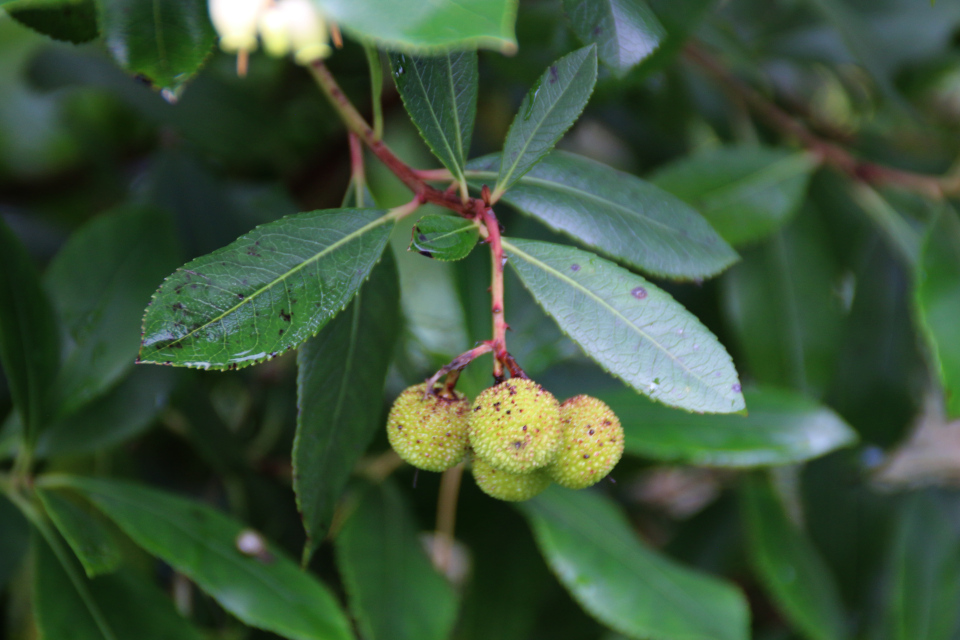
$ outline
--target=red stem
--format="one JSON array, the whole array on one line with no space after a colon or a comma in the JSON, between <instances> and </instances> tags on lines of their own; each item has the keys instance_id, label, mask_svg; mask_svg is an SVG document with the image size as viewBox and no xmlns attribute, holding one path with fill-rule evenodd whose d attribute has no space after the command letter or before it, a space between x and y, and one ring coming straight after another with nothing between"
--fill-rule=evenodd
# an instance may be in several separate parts
<instances>
[{"instance_id":1,"label":"red stem","mask_svg":"<svg viewBox=\"0 0 960 640\"><path fill-rule=\"evenodd\" d=\"M442 369L428 381L427 390L431 392L436 381L443 375L455 370L459 371L471 360L482 353L492 350L494 354L494 377L498 382L504 378L503 370L505 364L514 377L526 377L522 370L506 349L506 332L509 327L504 319L504 290L503 281L504 257L500 234L499 223L491 207L490 190L485 186L480 199L474 198L461 199L453 188L442 191L428 184L425 180L438 176L441 172L423 172L413 169L399 158L375 133L345 95L325 64L320 60L313 62L310 68L319 85L351 133L351 153L354 154L354 136L364 143L415 195L420 202L436 204L454 211L464 217L472 219L480 218L483 224L482 232L490 246L492 263L492 282L491 286L493 327L493 336L492 340L463 355ZM461 367L456 363L466 357Z\"/></svg>"}]
</instances>

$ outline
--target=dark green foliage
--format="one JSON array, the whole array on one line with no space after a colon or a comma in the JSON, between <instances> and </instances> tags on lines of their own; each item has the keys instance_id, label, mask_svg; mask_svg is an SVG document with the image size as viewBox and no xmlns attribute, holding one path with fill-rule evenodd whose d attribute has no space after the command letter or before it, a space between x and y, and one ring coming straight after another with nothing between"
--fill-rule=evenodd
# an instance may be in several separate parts
<instances>
[{"instance_id":1,"label":"dark green foliage","mask_svg":"<svg viewBox=\"0 0 960 640\"><path fill-rule=\"evenodd\" d=\"M0 488L0 635L11 640L136 640L279 637L302 640L951 640L960 635L960 491L960 222L955 209L960 151L960 3L907 0L275 0L253 8L248 26L261 34L292 6L298 27L318 24L316 50L331 53L306 67L258 47L246 56L219 50L209 0L0 0ZM472 455L442 474L412 469L391 448L384 423L396 397L435 376L435 393L464 395L463 408L503 378L528 377L561 401L584 393L609 404L624 428L625 454L606 479L580 492L551 487L526 502L506 504L482 493ZM509 416L519 432L503 446L520 452L537 421ZM411 437L412 447L441 447L454 432L437 419L428 444ZM212 0L238 12L246 1ZM484 410L512 412L508 399Z\"/></svg>"}]
</instances>

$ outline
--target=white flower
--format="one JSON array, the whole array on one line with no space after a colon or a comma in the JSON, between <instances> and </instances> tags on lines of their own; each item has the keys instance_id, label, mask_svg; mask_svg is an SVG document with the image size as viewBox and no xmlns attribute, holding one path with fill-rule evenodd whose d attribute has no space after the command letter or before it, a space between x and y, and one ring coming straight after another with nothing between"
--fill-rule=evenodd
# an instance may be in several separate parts
<instances>
[{"instance_id":1,"label":"white flower","mask_svg":"<svg viewBox=\"0 0 960 640\"><path fill-rule=\"evenodd\" d=\"M209 11L212 22L220 37L220 45L223 50L228 52L249 51L255 50L257 46L257 30L260 17L270 4L270 0L209 0Z\"/></svg>"},{"instance_id":2,"label":"white flower","mask_svg":"<svg viewBox=\"0 0 960 640\"><path fill-rule=\"evenodd\" d=\"M327 41L328 35L326 22L322 14L311 0L279 0L262 15L259 24L260 33L265 48L271 55L282 56L292 51L297 62L301 64L308 64L314 60L324 58L330 55L331 49Z\"/></svg>"}]
</instances>

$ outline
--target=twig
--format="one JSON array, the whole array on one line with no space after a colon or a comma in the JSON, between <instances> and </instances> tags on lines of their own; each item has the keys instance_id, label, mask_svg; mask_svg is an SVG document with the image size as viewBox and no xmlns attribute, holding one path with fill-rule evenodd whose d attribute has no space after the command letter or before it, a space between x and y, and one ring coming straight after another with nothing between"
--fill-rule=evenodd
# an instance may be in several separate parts
<instances>
[{"instance_id":1,"label":"twig","mask_svg":"<svg viewBox=\"0 0 960 640\"><path fill-rule=\"evenodd\" d=\"M717 60L698 46L691 44L684 49L686 57L708 72L773 127L794 138L817 155L825 163L838 169L858 181L878 186L896 186L919 193L936 200L941 200L949 196L960 194L960 175L933 176L906 171L858 159L847 150L818 136L805 126L762 94L735 76Z\"/></svg>"},{"instance_id":2,"label":"twig","mask_svg":"<svg viewBox=\"0 0 960 640\"><path fill-rule=\"evenodd\" d=\"M320 87L349 130L357 135L386 166L393 173L412 191L426 202L442 206L469 218L477 217L477 206L483 206L481 201L474 199L463 202L456 194L439 190L429 185L418 176L418 172L401 160L383 141L378 139L374 131L346 96L324 63L319 60L311 64L310 69Z\"/></svg>"}]
</instances>

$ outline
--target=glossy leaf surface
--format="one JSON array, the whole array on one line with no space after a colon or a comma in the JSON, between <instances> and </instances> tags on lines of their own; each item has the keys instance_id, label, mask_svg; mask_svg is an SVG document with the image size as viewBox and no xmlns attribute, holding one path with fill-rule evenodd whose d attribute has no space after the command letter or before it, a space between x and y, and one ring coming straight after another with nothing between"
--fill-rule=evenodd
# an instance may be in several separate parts
<instances>
[{"instance_id":1,"label":"glossy leaf surface","mask_svg":"<svg viewBox=\"0 0 960 640\"><path fill-rule=\"evenodd\" d=\"M173 270L181 259L173 225L164 213L148 207L127 206L99 216L73 234L51 263L45 275L45 284L60 317L68 340L68 352L56 385L59 413L66 414L103 393L134 365L140 340L140 327L143 311L159 281Z\"/></svg>"},{"instance_id":2,"label":"glossy leaf surface","mask_svg":"<svg viewBox=\"0 0 960 640\"><path fill-rule=\"evenodd\" d=\"M32 443L42 423L50 412L47 402L59 364L59 328L51 305L42 287L35 265L24 247L6 224L0 219L0 359L14 405L26 427L27 439Z\"/></svg>"},{"instance_id":3,"label":"glossy leaf surface","mask_svg":"<svg viewBox=\"0 0 960 640\"><path fill-rule=\"evenodd\" d=\"M154 0L148 3L137 0L96 0L101 33L104 43L118 64L129 73L147 78L156 88L165 89L174 95L198 70L212 50L216 37L205 0Z\"/></svg>"},{"instance_id":4,"label":"glossy leaf surface","mask_svg":"<svg viewBox=\"0 0 960 640\"><path fill-rule=\"evenodd\" d=\"M704 278L717 274L737 260L737 254L694 209L665 191L636 177L578 155L554 150L528 172L501 199L524 213L619 261L651 274L671 278ZM471 161L469 175L475 187L493 181L500 158L499 153Z\"/></svg>"},{"instance_id":5,"label":"glossy leaf surface","mask_svg":"<svg viewBox=\"0 0 960 640\"><path fill-rule=\"evenodd\" d=\"M463 172L468 157L475 119L478 88L478 61L476 51L452 51L440 56L425 57L402 54L391 54L390 61L396 84L410 118L433 153L460 183L464 181Z\"/></svg>"},{"instance_id":6,"label":"glossy leaf surface","mask_svg":"<svg viewBox=\"0 0 960 640\"><path fill-rule=\"evenodd\" d=\"M498 195L507 190L547 154L579 117L589 99L596 81L597 71L596 47L592 45L577 50L556 61L539 78L523 100L507 134L504 144L498 178L494 194Z\"/></svg>"},{"instance_id":7,"label":"glossy leaf surface","mask_svg":"<svg viewBox=\"0 0 960 640\"><path fill-rule=\"evenodd\" d=\"M554 485L541 495L519 506L530 522L542 554L557 576L583 608L610 627L630 637L670 640L746 640L749 636L749 612L743 595L734 587L713 577L690 570L642 544L624 516L611 501L594 492L566 490Z\"/></svg>"},{"instance_id":8,"label":"glossy leaf surface","mask_svg":"<svg viewBox=\"0 0 960 640\"><path fill-rule=\"evenodd\" d=\"M517 0L438 0L410 3L393 0L324 0L318 3L327 14L350 33L360 39L374 42L391 49L416 53L424 49L485 47L508 52L516 51L514 31Z\"/></svg>"},{"instance_id":9,"label":"glossy leaf surface","mask_svg":"<svg viewBox=\"0 0 960 640\"><path fill-rule=\"evenodd\" d=\"M945 390L948 412L953 417L960 417L960 220L953 209L945 209L940 214L935 224L931 226L923 245L915 292L916 305L921 322L935 358L936 367Z\"/></svg>"},{"instance_id":10,"label":"glossy leaf surface","mask_svg":"<svg viewBox=\"0 0 960 640\"><path fill-rule=\"evenodd\" d=\"M298 350L298 422L293 451L294 489L307 536L305 557L309 557L323 539L331 524L337 502L357 461L365 451L377 430L383 428L382 393L387 372L401 328L398 275L392 254L389 250L382 263L375 268L370 278L347 308Z\"/></svg>"},{"instance_id":11,"label":"glossy leaf surface","mask_svg":"<svg viewBox=\"0 0 960 640\"><path fill-rule=\"evenodd\" d=\"M573 30L584 44L596 44L599 60L609 67L618 75L623 75L655 50L666 35L665 30L644 0L564 0L564 7Z\"/></svg>"},{"instance_id":12,"label":"glossy leaf surface","mask_svg":"<svg viewBox=\"0 0 960 640\"><path fill-rule=\"evenodd\" d=\"M302 570L279 549L265 542L265 555L245 555L237 549L237 536L247 529L240 523L212 508L162 492L129 483L60 476L48 483L78 490L143 548L186 575L230 612L248 625L271 631L295 640L335 640L352 638L346 618L327 588Z\"/></svg>"},{"instance_id":13,"label":"glossy leaf surface","mask_svg":"<svg viewBox=\"0 0 960 640\"><path fill-rule=\"evenodd\" d=\"M90 580L79 577L83 589L87 592L86 598L82 597L61 563L44 541L35 536L33 548L34 578L34 608L37 624L45 640L124 640L131 637L140 640L200 640L205 637L178 613L167 595L158 587L132 571L127 570Z\"/></svg>"},{"instance_id":14,"label":"glossy leaf surface","mask_svg":"<svg viewBox=\"0 0 960 640\"><path fill-rule=\"evenodd\" d=\"M748 390L744 393L748 415L723 415L699 416L656 404L628 390L598 394L618 415L624 428L626 452L643 457L665 461L673 461L705 466L734 467L749 467L798 463L811 459L856 442L856 433L834 412L795 392L772 389Z\"/></svg>"},{"instance_id":15,"label":"glossy leaf surface","mask_svg":"<svg viewBox=\"0 0 960 640\"><path fill-rule=\"evenodd\" d=\"M451 585L437 572L424 552L413 517L398 488L390 481L366 489L337 538L335 550L353 612L364 638L371 640L444 640L448 638L456 620L458 599Z\"/></svg>"},{"instance_id":16,"label":"glossy leaf surface","mask_svg":"<svg viewBox=\"0 0 960 640\"><path fill-rule=\"evenodd\" d=\"M140 362L220 369L244 367L274 357L305 342L346 306L381 255L394 221L379 209L337 209L297 214L259 227L228 246L186 264L168 277L154 296L144 319Z\"/></svg>"},{"instance_id":17,"label":"glossy leaf surface","mask_svg":"<svg viewBox=\"0 0 960 640\"><path fill-rule=\"evenodd\" d=\"M764 147L730 147L713 150L681 159L656 172L650 179L653 183L687 202L703 215L725 240L735 245L749 243L762 239L780 227L795 214L804 199L810 176L817 163L809 154Z\"/></svg>"},{"instance_id":18,"label":"glossy leaf surface","mask_svg":"<svg viewBox=\"0 0 960 640\"><path fill-rule=\"evenodd\" d=\"M479 237L479 232L475 222L457 217L430 214L418 220L413 229L412 238L409 250L417 252L426 257L446 261L453 261L465 258L472 250L476 244Z\"/></svg>"},{"instance_id":19,"label":"glossy leaf surface","mask_svg":"<svg viewBox=\"0 0 960 640\"><path fill-rule=\"evenodd\" d=\"M741 494L742 512L749 543L746 547L755 570L781 611L805 637L811 640L837 640L846 637L844 613L839 592L828 567L806 535L792 523L769 480L758 474L744 478Z\"/></svg>"},{"instance_id":20,"label":"glossy leaf surface","mask_svg":"<svg viewBox=\"0 0 960 640\"><path fill-rule=\"evenodd\" d=\"M593 254L564 246L541 242L512 239L503 243L511 265L538 302L568 335L593 359L640 392L665 404L696 412L727 413L744 409L744 402L736 372L729 355L713 334L669 295L642 278Z\"/></svg>"}]
</instances>

